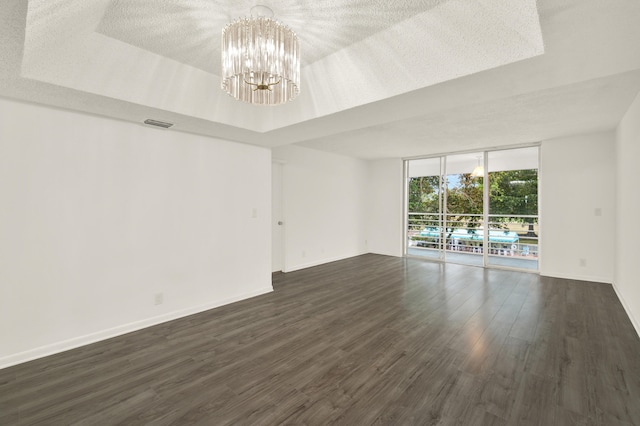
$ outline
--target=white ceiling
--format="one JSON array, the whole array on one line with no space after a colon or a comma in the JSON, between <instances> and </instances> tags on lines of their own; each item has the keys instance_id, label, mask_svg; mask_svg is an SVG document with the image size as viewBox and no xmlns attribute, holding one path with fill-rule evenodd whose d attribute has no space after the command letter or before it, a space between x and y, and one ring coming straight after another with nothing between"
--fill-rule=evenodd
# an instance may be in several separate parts
<instances>
[{"instance_id":1,"label":"white ceiling","mask_svg":"<svg viewBox=\"0 0 640 426\"><path fill-rule=\"evenodd\" d=\"M277 18L294 29L302 42L302 94L290 104L277 107L259 107L235 101L220 90L220 31L228 22L247 14L256 1L200 0L2 0L0 15L0 96L88 112L139 123L149 118L175 123L172 131L185 131L267 147L295 144L367 159L404 157L532 142L578 133L614 128L640 89L640 2L633 0L395 0L277 0L261 2L272 8Z\"/></svg>"}]
</instances>

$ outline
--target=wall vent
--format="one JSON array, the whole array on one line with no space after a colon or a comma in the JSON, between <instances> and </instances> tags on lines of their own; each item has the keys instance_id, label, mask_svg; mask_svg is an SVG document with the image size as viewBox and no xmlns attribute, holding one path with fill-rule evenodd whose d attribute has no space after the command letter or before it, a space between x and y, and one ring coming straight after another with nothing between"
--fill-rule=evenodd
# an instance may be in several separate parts
<instances>
[{"instance_id":1,"label":"wall vent","mask_svg":"<svg viewBox=\"0 0 640 426\"><path fill-rule=\"evenodd\" d=\"M173 126L173 124L156 120L151 119L147 119L143 122L146 124L158 127L165 128L169 128Z\"/></svg>"}]
</instances>

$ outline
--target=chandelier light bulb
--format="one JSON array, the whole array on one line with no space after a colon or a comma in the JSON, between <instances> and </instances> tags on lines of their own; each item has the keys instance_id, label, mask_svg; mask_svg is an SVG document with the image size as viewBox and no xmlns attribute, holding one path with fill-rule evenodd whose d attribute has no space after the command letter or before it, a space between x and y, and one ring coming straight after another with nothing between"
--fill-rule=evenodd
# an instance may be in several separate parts
<instances>
[{"instance_id":1,"label":"chandelier light bulb","mask_svg":"<svg viewBox=\"0 0 640 426\"><path fill-rule=\"evenodd\" d=\"M484 177L484 167L480 164L481 158L482 157L477 157L478 161L478 164L474 169L471 174L471 177L477 177L475 178Z\"/></svg>"}]
</instances>

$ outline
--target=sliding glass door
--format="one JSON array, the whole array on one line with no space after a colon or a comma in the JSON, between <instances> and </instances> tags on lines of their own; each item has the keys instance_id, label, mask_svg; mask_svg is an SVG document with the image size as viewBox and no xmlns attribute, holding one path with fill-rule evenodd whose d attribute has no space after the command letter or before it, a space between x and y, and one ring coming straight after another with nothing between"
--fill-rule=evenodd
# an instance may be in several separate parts
<instances>
[{"instance_id":1,"label":"sliding glass door","mask_svg":"<svg viewBox=\"0 0 640 426\"><path fill-rule=\"evenodd\" d=\"M406 253L413 256L427 257L434 259L444 260L444 249L443 228L444 224L443 205L443 162L441 157L415 160L406 163L408 176L407 183L407 240Z\"/></svg>"},{"instance_id":2,"label":"sliding glass door","mask_svg":"<svg viewBox=\"0 0 640 426\"><path fill-rule=\"evenodd\" d=\"M483 160L483 152L450 155L445 157L446 181L445 207L446 215L445 237L446 245L445 258L449 262L482 266L483 262L482 247L483 242L481 231L483 227L483 176L474 176L473 172Z\"/></svg>"},{"instance_id":3,"label":"sliding glass door","mask_svg":"<svg viewBox=\"0 0 640 426\"><path fill-rule=\"evenodd\" d=\"M538 264L539 231L538 226L538 147L526 148L488 152L489 206L488 222L493 236L490 242L487 261L488 265L495 265L537 270Z\"/></svg>"},{"instance_id":4,"label":"sliding glass door","mask_svg":"<svg viewBox=\"0 0 640 426\"><path fill-rule=\"evenodd\" d=\"M538 147L523 148L447 155L406 161L406 211L407 241L405 251L406 255L423 257L449 262L481 266L493 266L538 270Z\"/></svg>"}]
</instances>

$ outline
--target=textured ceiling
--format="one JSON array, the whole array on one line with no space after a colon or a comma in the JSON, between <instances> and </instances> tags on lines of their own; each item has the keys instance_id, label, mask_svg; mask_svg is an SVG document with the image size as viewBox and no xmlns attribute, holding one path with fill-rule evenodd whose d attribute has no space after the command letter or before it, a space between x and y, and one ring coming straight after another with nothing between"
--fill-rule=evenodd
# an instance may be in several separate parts
<instances>
[{"instance_id":1,"label":"textured ceiling","mask_svg":"<svg viewBox=\"0 0 640 426\"><path fill-rule=\"evenodd\" d=\"M27 11L21 75L26 78L87 93L103 96L258 132L270 131L331 114L439 83L535 56L544 52L534 0L507 1L487 0L443 1L422 12L368 36L372 22L378 22L378 6L374 3L355 20L354 39L329 55L302 67L302 92L295 103L267 110L235 101L219 89L220 79L215 74L95 31L115 9L123 15L141 1L115 2L109 0L30 0ZM309 34L322 33L340 10L349 10L352 6L348 0L335 1L324 21L309 18L299 25ZM179 14L170 6L156 10L155 27L163 25L165 20L176 19L200 9L187 9ZM187 45L192 40L180 32L171 35ZM143 34L142 30L128 24L126 34ZM219 19L216 33L220 34L226 20ZM318 50L330 50L330 45L326 44ZM305 45L303 40L301 51L304 58Z\"/></svg>"},{"instance_id":2,"label":"textured ceiling","mask_svg":"<svg viewBox=\"0 0 640 426\"><path fill-rule=\"evenodd\" d=\"M95 31L167 58L219 75L221 64L220 34L223 27L237 18L248 16L255 1L187 0L177 2L173 0L112 0ZM273 10L275 18L285 23L298 34L303 50L302 65L306 66L407 19L428 11L446 0L399 1L381 0L362 0L345 2L336 0L317 2L293 0L268 1L268 6Z\"/></svg>"},{"instance_id":3,"label":"textured ceiling","mask_svg":"<svg viewBox=\"0 0 640 426\"><path fill-rule=\"evenodd\" d=\"M310 1L276 0L268 3L278 18L299 33L303 55L302 93L294 102L280 107L258 107L234 101L219 89L220 32L226 23L246 14L256 2L212 0L90 0L3 0L0 16L0 95L137 122L152 118L175 123L174 129L268 147L292 143L364 158L403 157L536 141L570 134L613 128L640 89L640 56L636 44L640 37L640 2L625 0L434 0L415 1L349 0Z\"/></svg>"},{"instance_id":4,"label":"textured ceiling","mask_svg":"<svg viewBox=\"0 0 640 426\"><path fill-rule=\"evenodd\" d=\"M532 142L576 134L611 129L616 126L640 89L640 70L623 74L526 94L438 111L408 119L361 128L342 133L338 139L332 135L301 142L299 145L367 159L394 157L416 157L429 153L444 153L477 148L505 146L521 143Z\"/></svg>"}]
</instances>

